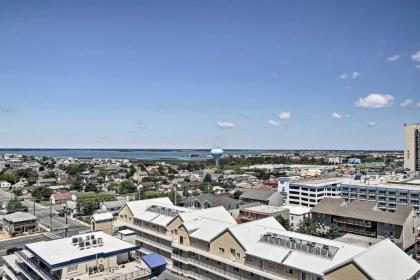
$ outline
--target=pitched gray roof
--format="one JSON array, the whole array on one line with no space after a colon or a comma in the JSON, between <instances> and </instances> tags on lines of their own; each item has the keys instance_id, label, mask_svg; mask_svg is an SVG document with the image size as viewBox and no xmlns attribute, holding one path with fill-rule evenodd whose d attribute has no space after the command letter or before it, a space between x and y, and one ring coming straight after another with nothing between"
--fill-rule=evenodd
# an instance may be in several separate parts
<instances>
[{"instance_id":1,"label":"pitched gray roof","mask_svg":"<svg viewBox=\"0 0 420 280\"><path fill-rule=\"evenodd\" d=\"M386 212L381 210L377 207L375 202L361 201L356 200L347 205L343 199L325 197L311 209L311 213L320 213L337 216L377 222L399 225L403 225L413 210L412 206L401 205L397 206L395 212Z\"/></svg>"},{"instance_id":2,"label":"pitched gray roof","mask_svg":"<svg viewBox=\"0 0 420 280\"><path fill-rule=\"evenodd\" d=\"M271 190L251 189L245 189L243 193L240 197L240 199L248 199L260 201L267 201L273 194L277 192L276 190Z\"/></svg>"},{"instance_id":3,"label":"pitched gray roof","mask_svg":"<svg viewBox=\"0 0 420 280\"><path fill-rule=\"evenodd\" d=\"M124 200L117 200L113 201L107 201L102 203L107 209L114 208L120 208L125 205L125 203L128 201Z\"/></svg>"},{"instance_id":4,"label":"pitched gray roof","mask_svg":"<svg viewBox=\"0 0 420 280\"><path fill-rule=\"evenodd\" d=\"M230 205L235 205L241 203L237 200L229 197L222 196L218 196L213 194L201 194L195 197L189 197L184 200L184 204L185 203L191 202L197 200L201 203L205 202L206 201L213 207L222 206L226 208Z\"/></svg>"},{"instance_id":5,"label":"pitched gray roof","mask_svg":"<svg viewBox=\"0 0 420 280\"><path fill-rule=\"evenodd\" d=\"M18 222L32 220L36 220L37 218L31 214L30 213L22 212L14 212L14 213L6 215L2 218L8 221L14 222Z\"/></svg>"}]
</instances>

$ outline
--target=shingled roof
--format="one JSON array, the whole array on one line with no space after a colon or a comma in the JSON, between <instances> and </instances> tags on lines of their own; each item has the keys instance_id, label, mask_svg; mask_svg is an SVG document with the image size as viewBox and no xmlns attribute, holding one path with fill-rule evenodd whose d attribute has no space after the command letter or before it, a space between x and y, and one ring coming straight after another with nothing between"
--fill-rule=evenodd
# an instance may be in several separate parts
<instances>
[{"instance_id":1,"label":"shingled roof","mask_svg":"<svg viewBox=\"0 0 420 280\"><path fill-rule=\"evenodd\" d=\"M326 197L319 202L311 209L311 213L318 213L351 218L378 222L399 225L403 225L413 210L413 207L404 205L399 205L394 212L386 212L381 210L377 207L375 202L361 201L356 200L348 204L343 199Z\"/></svg>"},{"instance_id":2,"label":"shingled roof","mask_svg":"<svg viewBox=\"0 0 420 280\"><path fill-rule=\"evenodd\" d=\"M241 203L237 200L229 197L222 196L218 196L213 194L200 194L200 195L193 197L188 197L183 201L185 204L189 202L200 201L198 202L202 203L206 201L211 205L211 207L223 206L223 207L227 208L232 205L235 205Z\"/></svg>"},{"instance_id":3,"label":"shingled roof","mask_svg":"<svg viewBox=\"0 0 420 280\"><path fill-rule=\"evenodd\" d=\"M275 192L276 194L276 190L272 190L252 189L245 189L243 193L240 197L240 199L246 199L260 201L267 201Z\"/></svg>"}]
</instances>

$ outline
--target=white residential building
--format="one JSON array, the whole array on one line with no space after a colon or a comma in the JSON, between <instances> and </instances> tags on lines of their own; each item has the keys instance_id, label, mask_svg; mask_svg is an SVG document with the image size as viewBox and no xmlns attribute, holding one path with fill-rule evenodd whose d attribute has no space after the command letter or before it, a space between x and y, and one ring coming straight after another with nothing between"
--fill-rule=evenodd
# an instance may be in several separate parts
<instances>
[{"instance_id":1,"label":"white residential building","mask_svg":"<svg viewBox=\"0 0 420 280\"><path fill-rule=\"evenodd\" d=\"M11 187L12 185L12 184L6 181L0 181L0 188L3 189L7 189Z\"/></svg>"},{"instance_id":2,"label":"white residential building","mask_svg":"<svg viewBox=\"0 0 420 280\"><path fill-rule=\"evenodd\" d=\"M288 204L290 205L285 205L281 207L289 210L289 221L290 229L295 230L297 229L298 225L302 222L304 218L306 218L310 217L310 209L312 208L303 206Z\"/></svg>"},{"instance_id":3,"label":"white residential building","mask_svg":"<svg viewBox=\"0 0 420 280\"><path fill-rule=\"evenodd\" d=\"M93 232L66 238L48 241L44 241L25 245L23 250L3 257L5 262L4 271L7 279L40 279L44 280L77 279L83 280L94 279L103 279L107 280L122 279L132 280L137 279L147 279L150 275L150 271L145 264L136 260L132 257L137 247L129 243L101 232Z\"/></svg>"},{"instance_id":4,"label":"white residential building","mask_svg":"<svg viewBox=\"0 0 420 280\"><path fill-rule=\"evenodd\" d=\"M291 182L285 185L285 192L287 195L286 204L300 205L307 207L312 207L316 205L322 198L327 197L340 197L341 193L340 184L342 183L342 179L336 178L331 179L306 180Z\"/></svg>"}]
</instances>

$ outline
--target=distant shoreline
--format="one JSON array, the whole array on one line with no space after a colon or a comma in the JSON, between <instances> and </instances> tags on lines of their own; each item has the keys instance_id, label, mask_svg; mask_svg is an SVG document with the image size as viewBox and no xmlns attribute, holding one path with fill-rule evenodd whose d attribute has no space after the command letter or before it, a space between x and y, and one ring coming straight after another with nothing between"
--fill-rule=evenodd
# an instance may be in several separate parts
<instances>
[{"instance_id":1,"label":"distant shoreline","mask_svg":"<svg viewBox=\"0 0 420 280\"><path fill-rule=\"evenodd\" d=\"M211 147L207 149L203 148L196 149L182 148L177 149L177 148L172 149L164 148L140 148L136 149L124 148L0 148L0 151L68 151L107 151L118 151L122 152L139 151L154 151L159 152L182 151L210 151ZM224 149L224 151L228 151L232 152L237 151L243 151L266 152L285 152L290 151L300 152L298 151L305 152L311 151L316 152L403 152L403 150L396 150L392 149L388 150L382 150L368 149L364 150L360 149L237 149L231 148L233 149Z\"/></svg>"}]
</instances>

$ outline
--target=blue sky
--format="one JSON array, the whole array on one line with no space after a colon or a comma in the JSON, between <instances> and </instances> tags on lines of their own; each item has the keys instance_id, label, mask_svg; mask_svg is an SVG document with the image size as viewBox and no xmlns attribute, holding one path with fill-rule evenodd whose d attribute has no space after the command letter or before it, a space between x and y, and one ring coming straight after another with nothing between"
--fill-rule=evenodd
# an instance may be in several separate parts
<instances>
[{"instance_id":1,"label":"blue sky","mask_svg":"<svg viewBox=\"0 0 420 280\"><path fill-rule=\"evenodd\" d=\"M204 148L349 149L402 149L404 122L420 122L420 1L160 1L0 1L0 147L143 148Z\"/></svg>"}]
</instances>

